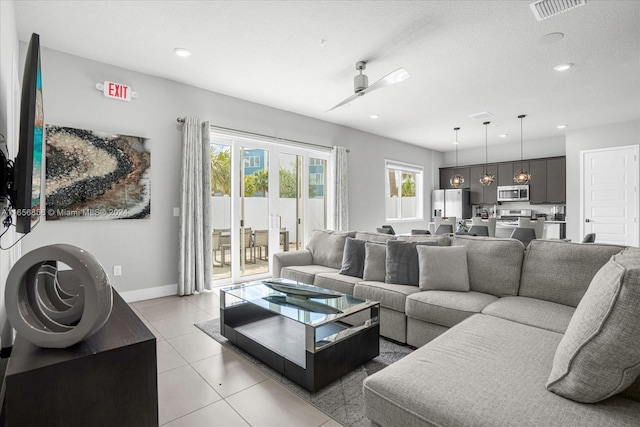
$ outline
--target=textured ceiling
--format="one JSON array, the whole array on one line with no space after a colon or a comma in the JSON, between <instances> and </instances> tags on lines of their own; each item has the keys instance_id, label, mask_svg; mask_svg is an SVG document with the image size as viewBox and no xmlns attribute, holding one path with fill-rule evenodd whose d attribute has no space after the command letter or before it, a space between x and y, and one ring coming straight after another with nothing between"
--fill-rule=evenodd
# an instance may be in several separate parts
<instances>
[{"instance_id":1,"label":"textured ceiling","mask_svg":"<svg viewBox=\"0 0 640 427\"><path fill-rule=\"evenodd\" d=\"M156 76L441 151L452 151L453 126L460 126L461 149L484 144L483 123L467 116L487 110L495 116L489 129L489 143L519 142L520 127L517 115L526 113L525 140L563 135L555 126L563 123L574 129L640 118L640 1L588 1L586 5L538 23L526 1L15 1L19 39L27 41L32 31L40 34L42 46ZM412 77L403 83L367 94L350 105L327 113L328 109L352 93L356 61L369 60L366 72L371 83L402 66ZM546 45L537 43L543 35L554 32L565 33L562 41ZM173 47L188 47L194 54L185 60L174 55ZM570 71L558 73L552 67L565 62L576 63ZM505 140L496 138L502 132L510 135ZM369 114L379 114L378 120L369 119Z\"/></svg>"}]
</instances>

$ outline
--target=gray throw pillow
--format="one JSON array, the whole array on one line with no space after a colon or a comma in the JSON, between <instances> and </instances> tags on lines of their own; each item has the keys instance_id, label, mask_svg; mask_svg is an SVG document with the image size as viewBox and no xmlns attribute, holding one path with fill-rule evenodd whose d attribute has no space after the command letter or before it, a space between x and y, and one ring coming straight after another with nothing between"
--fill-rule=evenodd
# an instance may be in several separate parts
<instances>
[{"instance_id":1,"label":"gray throw pillow","mask_svg":"<svg viewBox=\"0 0 640 427\"><path fill-rule=\"evenodd\" d=\"M591 403L598 402L623 391L633 383L640 373L640 303L640 248L627 248L615 256L596 273L584 296L578 305L565 334L557 348L550 376L546 385L547 389L557 394L578 402Z\"/></svg>"},{"instance_id":2,"label":"gray throw pillow","mask_svg":"<svg viewBox=\"0 0 640 427\"><path fill-rule=\"evenodd\" d=\"M470 290L467 262L466 249L462 246L431 246L421 245L417 247L420 277L419 278L419 287L423 290L437 290L466 292Z\"/></svg>"},{"instance_id":3,"label":"gray throw pillow","mask_svg":"<svg viewBox=\"0 0 640 427\"><path fill-rule=\"evenodd\" d=\"M346 237L355 237L355 232L343 232L328 230L314 230L312 235L307 245L307 249L311 252L312 258L314 264L339 269L342 267L342 261Z\"/></svg>"},{"instance_id":4,"label":"gray throw pillow","mask_svg":"<svg viewBox=\"0 0 640 427\"><path fill-rule=\"evenodd\" d=\"M374 281L383 282L385 281L386 269L385 265L386 261L386 244L381 243L365 242L365 259L363 275L363 280L368 281Z\"/></svg>"},{"instance_id":5,"label":"gray throw pillow","mask_svg":"<svg viewBox=\"0 0 640 427\"><path fill-rule=\"evenodd\" d=\"M387 242L386 261L386 269L385 282L390 284L419 285L419 273L418 254L416 248L417 245L433 244L430 242L412 242L393 240Z\"/></svg>"},{"instance_id":6,"label":"gray throw pillow","mask_svg":"<svg viewBox=\"0 0 640 427\"><path fill-rule=\"evenodd\" d=\"M365 241L363 240L347 237L345 244L342 261L342 267L339 274L362 278L363 276L365 260Z\"/></svg>"}]
</instances>

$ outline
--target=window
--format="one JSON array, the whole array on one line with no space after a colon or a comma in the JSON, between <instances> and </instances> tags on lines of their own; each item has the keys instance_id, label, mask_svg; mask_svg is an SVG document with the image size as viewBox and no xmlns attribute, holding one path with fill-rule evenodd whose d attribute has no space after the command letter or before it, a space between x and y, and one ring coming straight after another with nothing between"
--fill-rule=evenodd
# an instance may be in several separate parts
<instances>
[{"instance_id":1,"label":"window","mask_svg":"<svg viewBox=\"0 0 640 427\"><path fill-rule=\"evenodd\" d=\"M385 163L385 211L387 220L423 220L423 168L419 166L387 160Z\"/></svg>"},{"instance_id":2,"label":"window","mask_svg":"<svg viewBox=\"0 0 640 427\"><path fill-rule=\"evenodd\" d=\"M261 166L261 160L260 156L249 156L245 155L244 164L245 168L260 168Z\"/></svg>"}]
</instances>

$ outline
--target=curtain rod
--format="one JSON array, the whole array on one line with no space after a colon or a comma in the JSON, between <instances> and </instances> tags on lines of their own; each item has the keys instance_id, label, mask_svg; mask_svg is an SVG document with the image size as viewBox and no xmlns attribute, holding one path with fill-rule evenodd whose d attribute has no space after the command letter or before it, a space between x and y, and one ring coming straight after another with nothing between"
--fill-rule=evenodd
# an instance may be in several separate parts
<instances>
[{"instance_id":1,"label":"curtain rod","mask_svg":"<svg viewBox=\"0 0 640 427\"><path fill-rule=\"evenodd\" d=\"M317 147L325 149L331 149L331 147L312 143L271 136L257 133L251 132L235 129L212 125L210 125L210 128L240 133L241 134L260 137L271 139L278 141L290 142L291 143L310 146ZM177 122L183 124L185 121L185 117L177 117ZM347 154L351 150L347 149Z\"/></svg>"}]
</instances>

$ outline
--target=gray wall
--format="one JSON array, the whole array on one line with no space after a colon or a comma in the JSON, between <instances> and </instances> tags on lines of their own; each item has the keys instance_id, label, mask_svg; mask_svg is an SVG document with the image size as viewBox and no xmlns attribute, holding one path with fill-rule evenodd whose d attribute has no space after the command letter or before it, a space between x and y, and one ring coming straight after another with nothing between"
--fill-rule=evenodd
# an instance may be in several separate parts
<instances>
[{"instance_id":1,"label":"gray wall","mask_svg":"<svg viewBox=\"0 0 640 427\"><path fill-rule=\"evenodd\" d=\"M529 159L559 156L565 155L565 136L558 136L549 138L534 140L524 140L523 149L523 158ZM519 160L521 156L520 149L520 141L518 137L517 140L502 144L488 144L487 155L489 162L502 162L506 161ZM458 165L464 165L481 164L485 162L485 151L484 143L482 147L466 149L459 148L458 155ZM444 153L443 166L455 166L455 151L449 151Z\"/></svg>"},{"instance_id":2,"label":"gray wall","mask_svg":"<svg viewBox=\"0 0 640 427\"><path fill-rule=\"evenodd\" d=\"M442 157L439 153L333 124L120 68L48 49L42 49L43 92L46 123L150 138L152 166L151 171L152 212L149 220L136 220L87 222L79 221L44 221L24 241L24 250L60 242L77 245L95 254L111 276L113 265L122 265L122 277L112 277L112 283L118 291L131 291L177 283L177 218L173 216L173 207L179 206L178 181L180 167L181 133L175 117L188 115L211 121L215 125L324 145L341 145L350 149L349 166L350 229L373 230L384 222L384 159L388 158L422 165L425 169L424 212L430 212L430 193ZM106 98L94 86L106 80L127 84L140 95L129 103ZM405 231L425 224L403 223L395 228Z\"/></svg>"},{"instance_id":3,"label":"gray wall","mask_svg":"<svg viewBox=\"0 0 640 427\"><path fill-rule=\"evenodd\" d=\"M575 241L581 241L583 236L580 235L580 182L581 178L580 167L580 151L584 150L640 144L640 120L636 120L602 126L568 131L566 138L567 176L567 237ZM640 212L640 205L638 211Z\"/></svg>"}]
</instances>

